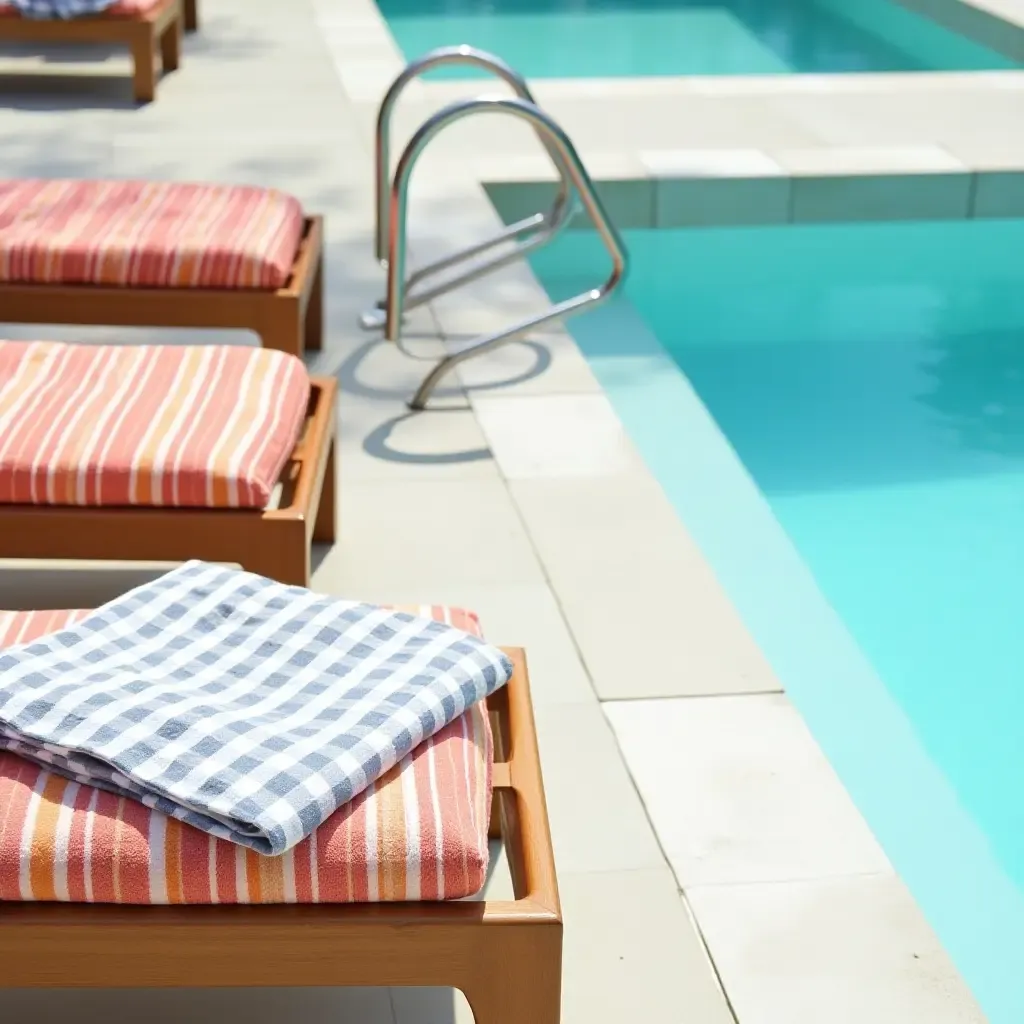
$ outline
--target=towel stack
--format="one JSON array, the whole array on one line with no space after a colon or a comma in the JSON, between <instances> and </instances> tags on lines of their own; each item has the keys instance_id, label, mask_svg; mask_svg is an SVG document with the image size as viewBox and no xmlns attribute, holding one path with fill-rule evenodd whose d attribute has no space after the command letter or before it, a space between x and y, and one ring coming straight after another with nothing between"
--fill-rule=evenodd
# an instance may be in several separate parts
<instances>
[{"instance_id":1,"label":"towel stack","mask_svg":"<svg viewBox=\"0 0 1024 1024\"><path fill-rule=\"evenodd\" d=\"M217 566L193 561L48 635L0 651L0 769L0 899L78 899L123 902L295 902L453 898L479 887L485 862L490 783L490 733L481 701L508 681L513 667L503 654L463 628L402 612L334 599ZM461 855L464 879L449 878L453 851Z\"/></svg>"}]
</instances>

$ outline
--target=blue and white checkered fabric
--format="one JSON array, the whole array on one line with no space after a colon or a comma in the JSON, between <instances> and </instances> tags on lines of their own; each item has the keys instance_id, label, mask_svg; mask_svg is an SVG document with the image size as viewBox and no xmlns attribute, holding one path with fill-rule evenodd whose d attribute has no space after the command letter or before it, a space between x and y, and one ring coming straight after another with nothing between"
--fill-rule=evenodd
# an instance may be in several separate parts
<instances>
[{"instance_id":1,"label":"blue and white checkered fabric","mask_svg":"<svg viewBox=\"0 0 1024 1024\"><path fill-rule=\"evenodd\" d=\"M118 0L9 0L24 18L39 19L68 19L100 13L113 5Z\"/></svg>"},{"instance_id":2,"label":"blue and white checkered fabric","mask_svg":"<svg viewBox=\"0 0 1024 1024\"><path fill-rule=\"evenodd\" d=\"M215 565L193 561L117 599L61 632L0 652L0 747L77 781L132 798L212 834L269 855L287 851L423 741L509 680L513 666L501 651L449 625L369 605L330 598Z\"/></svg>"}]
</instances>

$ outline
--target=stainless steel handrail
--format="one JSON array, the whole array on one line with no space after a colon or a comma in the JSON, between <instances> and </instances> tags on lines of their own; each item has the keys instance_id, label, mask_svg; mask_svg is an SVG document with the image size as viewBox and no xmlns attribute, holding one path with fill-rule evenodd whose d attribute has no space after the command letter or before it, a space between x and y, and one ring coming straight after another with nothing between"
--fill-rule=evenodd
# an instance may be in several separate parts
<instances>
[{"instance_id":1,"label":"stainless steel handrail","mask_svg":"<svg viewBox=\"0 0 1024 1024\"><path fill-rule=\"evenodd\" d=\"M559 176L558 190L550 212L534 214L507 227L494 237L449 255L413 272L404 284L407 308L414 308L450 290L506 265L547 241L565 226L572 212L570 182L556 152L542 135L540 140L551 157ZM407 86L428 71L438 67L453 65L471 65L489 71L507 83L519 97L531 103L536 103L525 79L501 58L482 50L466 45L435 49L410 63L390 86L379 107L375 135L375 201L376 207L375 256L385 268L387 261L390 179L390 126L395 105ZM415 285L425 279L503 244L518 243L511 251L414 295L410 294ZM359 321L366 330L383 326L382 310L387 300L379 300L375 309L362 314ZM535 234L525 242L518 242L519 237L529 231Z\"/></svg>"},{"instance_id":2,"label":"stainless steel handrail","mask_svg":"<svg viewBox=\"0 0 1024 1024\"><path fill-rule=\"evenodd\" d=\"M406 220L409 181L418 158L436 135L455 121L477 113L508 113L530 123L556 153L611 257L613 271L603 285L556 304L545 312L526 319L502 331L479 338L440 360L421 383L410 403L411 409L422 410L439 381L463 361L515 339L535 327L565 316L574 314L607 298L623 280L627 272L628 258L624 244L609 217L571 140L557 122L534 104L520 98L484 97L449 104L427 119L412 137L398 163L390 191L385 338L400 344L402 316L405 305L404 274L406 255Z\"/></svg>"}]
</instances>

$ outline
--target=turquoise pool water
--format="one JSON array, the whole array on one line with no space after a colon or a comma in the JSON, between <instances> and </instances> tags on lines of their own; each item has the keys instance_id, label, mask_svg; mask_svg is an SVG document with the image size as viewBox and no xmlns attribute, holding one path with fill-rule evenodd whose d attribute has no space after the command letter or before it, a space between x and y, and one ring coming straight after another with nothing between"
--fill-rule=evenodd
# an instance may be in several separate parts
<instances>
[{"instance_id":1,"label":"turquoise pool water","mask_svg":"<svg viewBox=\"0 0 1024 1024\"><path fill-rule=\"evenodd\" d=\"M1024 938L1024 368L1024 221L959 222L626 232L634 263L625 300L569 323L627 427L864 813L995 1024L1024 1021L1024 981L1018 965ZM599 280L604 263L590 234L570 234L535 259L536 270L556 298Z\"/></svg>"},{"instance_id":2,"label":"turquoise pool water","mask_svg":"<svg viewBox=\"0 0 1024 1024\"><path fill-rule=\"evenodd\" d=\"M720 75L998 69L1015 66L1011 61L903 8L894 0L376 0L406 58L412 59L437 46L467 43L497 53L528 77L600 77L676 75ZM477 72L467 69L433 72L436 77L473 77Z\"/></svg>"}]
</instances>

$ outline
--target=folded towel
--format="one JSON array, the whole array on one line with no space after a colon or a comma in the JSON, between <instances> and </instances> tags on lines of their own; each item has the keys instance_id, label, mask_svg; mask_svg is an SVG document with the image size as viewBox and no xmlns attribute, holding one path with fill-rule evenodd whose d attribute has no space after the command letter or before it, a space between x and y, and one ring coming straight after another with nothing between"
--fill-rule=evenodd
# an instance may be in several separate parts
<instances>
[{"instance_id":1,"label":"folded towel","mask_svg":"<svg viewBox=\"0 0 1024 1024\"><path fill-rule=\"evenodd\" d=\"M38 19L67 19L100 13L113 6L119 0L8 0L23 17Z\"/></svg>"},{"instance_id":2,"label":"folded towel","mask_svg":"<svg viewBox=\"0 0 1024 1024\"><path fill-rule=\"evenodd\" d=\"M0 746L55 773L135 800L209 833L267 854L280 854L295 845L413 749L509 680L513 666L499 650L452 626L386 609L325 597L249 574L199 562L190 562L155 581L137 588L55 634L0 652Z\"/></svg>"}]
</instances>

